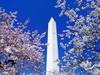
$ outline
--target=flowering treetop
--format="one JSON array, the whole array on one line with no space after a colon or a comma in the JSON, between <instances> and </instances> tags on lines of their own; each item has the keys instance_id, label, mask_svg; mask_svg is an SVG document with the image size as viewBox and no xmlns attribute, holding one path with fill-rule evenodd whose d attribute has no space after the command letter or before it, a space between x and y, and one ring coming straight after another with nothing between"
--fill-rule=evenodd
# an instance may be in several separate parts
<instances>
[{"instance_id":1,"label":"flowering treetop","mask_svg":"<svg viewBox=\"0 0 100 75\"><path fill-rule=\"evenodd\" d=\"M61 35L61 40L62 40L66 41L63 39L67 38L67 40L70 39L72 39L71 40L65 43L62 42L60 43L61 45L64 49L65 54L63 58L63 65L61 69L65 72L65 75L74 75L76 73L80 75L80 74L84 75L85 74L91 74L96 75L100 74L100 69L97 67L100 67L100 63L98 61L100 58L100 53L99 55L100 47L100 18L99 20L100 14L100 1L98 0L71 0L73 1L67 0L57 0L57 5L54 7L59 8L62 10L59 16L63 16L63 15L69 18L68 22L67 20L67 25L65 30L63 30L63 33L65 34L59 34L60 37ZM71 46L74 46L70 48L72 49L69 49L70 45ZM79 73L79 71L81 68L81 73Z\"/></svg>"},{"instance_id":2,"label":"flowering treetop","mask_svg":"<svg viewBox=\"0 0 100 75\"><path fill-rule=\"evenodd\" d=\"M43 55L43 50L41 40L45 35L45 33L40 34L39 35L37 31L33 31L32 33L30 32L25 32L24 29L25 29L27 24L29 21L29 19L27 19L24 23L18 22L16 14L18 13L16 12L12 12L8 13L3 9L0 8L0 74L12 75L16 75L18 72L19 74L18 70L19 64L24 64L23 61L26 60L29 62L31 69L32 67L33 72L36 72L36 67L34 66L37 66L36 64L38 64L39 67L38 68L38 72L41 71L42 71ZM25 66L25 65L23 65L22 67L24 70Z\"/></svg>"}]
</instances>

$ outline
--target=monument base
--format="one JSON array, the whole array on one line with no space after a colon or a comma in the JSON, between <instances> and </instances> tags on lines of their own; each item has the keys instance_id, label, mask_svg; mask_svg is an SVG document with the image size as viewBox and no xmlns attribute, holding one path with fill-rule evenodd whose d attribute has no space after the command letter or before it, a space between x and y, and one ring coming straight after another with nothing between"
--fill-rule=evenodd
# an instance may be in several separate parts
<instances>
[{"instance_id":1,"label":"monument base","mask_svg":"<svg viewBox=\"0 0 100 75\"><path fill-rule=\"evenodd\" d=\"M60 75L60 73L55 71L53 72L46 72L46 75Z\"/></svg>"}]
</instances>

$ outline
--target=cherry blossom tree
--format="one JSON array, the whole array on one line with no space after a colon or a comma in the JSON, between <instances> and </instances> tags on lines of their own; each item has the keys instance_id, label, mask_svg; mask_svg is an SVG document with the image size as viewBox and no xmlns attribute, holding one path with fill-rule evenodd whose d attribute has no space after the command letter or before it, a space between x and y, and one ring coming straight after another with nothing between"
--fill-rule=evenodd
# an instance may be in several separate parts
<instances>
[{"instance_id":1,"label":"cherry blossom tree","mask_svg":"<svg viewBox=\"0 0 100 75\"><path fill-rule=\"evenodd\" d=\"M58 64L61 66L61 72L65 75L99 75L100 73L100 0L57 0L57 5L54 7L62 9L61 10L61 12L59 16L66 16L67 20L68 20L66 24L67 25L65 31L64 29L62 34L58 34L61 38L62 42L60 44L61 46L64 50L64 56L62 57L63 61Z\"/></svg>"},{"instance_id":2,"label":"cherry blossom tree","mask_svg":"<svg viewBox=\"0 0 100 75\"><path fill-rule=\"evenodd\" d=\"M45 36L45 32L41 34L37 34L39 33L36 31L31 32L23 30L27 27L27 22L28 24L29 20L28 18L24 23L22 23L17 20L17 15L16 17L17 12L6 12L5 9L0 8L0 75L31 75L35 74L33 75L38 75L43 72L43 67L42 69L43 63L43 50L42 46L44 46L41 41L41 39ZM31 73L28 73L29 72Z\"/></svg>"}]
</instances>

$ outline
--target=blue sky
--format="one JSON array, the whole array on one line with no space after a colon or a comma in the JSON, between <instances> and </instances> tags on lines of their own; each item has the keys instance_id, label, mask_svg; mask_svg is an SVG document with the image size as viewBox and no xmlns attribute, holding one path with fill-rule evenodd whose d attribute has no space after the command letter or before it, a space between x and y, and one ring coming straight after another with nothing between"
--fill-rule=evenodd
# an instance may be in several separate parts
<instances>
[{"instance_id":1,"label":"blue sky","mask_svg":"<svg viewBox=\"0 0 100 75\"><path fill-rule=\"evenodd\" d=\"M8 0L10 1L6 0L0 0L0 6L4 8L8 11L16 11L17 9L18 13L18 19L19 21L23 21L27 18L29 17L30 18L30 22L28 28L32 30L35 29L37 29L41 32L47 31L47 27L48 21L49 21L51 17L55 17L54 18L57 22L58 27L60 24L61 26L62 21L60 17L59 19L59 15L58 17L60 11L54 8L55 3L56 5L56 0ZM60 26L59 29L61 29Z\"/></svg>"}]
</instances>

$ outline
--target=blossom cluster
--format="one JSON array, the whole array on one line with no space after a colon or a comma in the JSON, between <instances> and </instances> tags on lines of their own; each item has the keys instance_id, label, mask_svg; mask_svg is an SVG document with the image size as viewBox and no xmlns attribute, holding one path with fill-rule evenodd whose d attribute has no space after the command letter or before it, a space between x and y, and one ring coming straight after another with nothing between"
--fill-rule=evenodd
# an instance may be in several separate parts
<instances>
[{"instance_id":1,"label":"blossom cluster","mask_svg":"<svg viewBox=\"0 0 100 75\"><path fill-rule=\"evenodd\" d=\"M17 15L16 17L17 11L15 12L11 12L7 13L5 10L5 9L0 8L0 75L15 75L19 74L24 75L28 75L24 72L20 70L21 68L23 70L27 69L27 67L31 68L33 74L33 71L34 73L34 74L38 72L42 72L43 56L43 47L42 49L43 44L41 43L41 39L45 36L45 32L41 34L37 34L39 33L36 31L31 32L23 30L25 29L27 24L29 21L29 19L28 19L23 23L22 23L17 20ZM26 60L28 64L25 64L25 62ZM30 73L29 75L30 75L33 75ZM20 68L19 70L19 66Z\"/></svg>"},{"instance_id":2,"label":"blossom cluster","mask_svg":"<svg viewBox=\"0 0 100 75\"><path fill-rule=\"evenodd\" d=\"M95 75L99 75L100 73L100 61L99 63L100 55L100 0L72 0L72 2L69 0L57 0L57 5L54 7L59 8L62 10L59 16L65 16L69 18L68 22L67 20L67 25L65 30L63 30L63 34L59 34L59 37L60 35L62 41L66 41L64 39L66 38L67 40L71 39L72 40L68 41L65 43L62 42L60 43L62 48L64 48L64 51L65 55L61 58L63 59L63 63L60 63L61 67L61 71L65 73L65 75L81 75L79 74L86 75L91 75L91 74ZM72 47L69 49L70 46L74 46ZM71 5L73 4L74 6Z\"/></svg>"}]
</instances>

